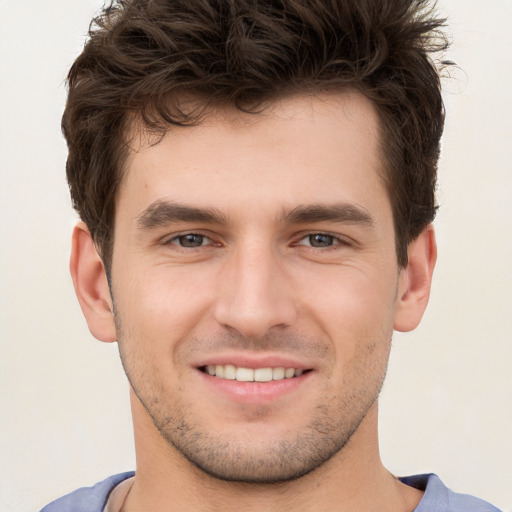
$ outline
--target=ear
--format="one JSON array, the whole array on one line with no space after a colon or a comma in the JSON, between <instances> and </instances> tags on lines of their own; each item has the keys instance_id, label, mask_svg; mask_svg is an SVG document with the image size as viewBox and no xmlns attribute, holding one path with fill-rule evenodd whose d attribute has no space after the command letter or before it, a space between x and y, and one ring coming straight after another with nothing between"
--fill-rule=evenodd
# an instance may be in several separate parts
<instances>
[{"instance_id":1,"label":"ear","mask_svg":"<svg viewBox=\"0 0 512 512\"><path fill-rule=\"evenodd\" d=\"M101 341L108 342L116 341L116 334L112 302L105 270L103 263L97 251L91 235L85 223L80 222L74 227L72 238L72 248L70 262L70 270L76 294L90 331L94 337Z\"/></svg>"},{"instance_id":2,"label":"ear","mask_svg":"<svg viewBox=\"0 0 512 512\"><path fill-rule=\"evenodd\" d=\"M409 244L408 251L408 265L400 271L397 302L395 313L395 319L394 330L405 332L415 329L419 324L426 308L428 303L433 272L437 257L437 248L433 226L429 224L418 237Z\"/></svg>"}]
</instances>

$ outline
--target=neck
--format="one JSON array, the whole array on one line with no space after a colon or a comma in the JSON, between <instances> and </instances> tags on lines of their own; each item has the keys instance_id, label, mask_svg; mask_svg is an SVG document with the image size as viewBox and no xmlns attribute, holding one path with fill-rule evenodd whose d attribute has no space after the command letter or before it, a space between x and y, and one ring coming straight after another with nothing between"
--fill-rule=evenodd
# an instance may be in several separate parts
<instances>
[{"instance_id":1,"label":"neck","mask_svg":"<svg viewBox=\"0 0 512 512\"><path fill-rule=\"evenodd\" d=\"M377 403L374 404L346 446L320 467L305 476L292 481L275 484L252 484L223 481L208 475L187 460L163 440L137 398L132 395L132 402L137 460L136 476L122 512L149 510L155 512L221 510L227 512L243 510L248 511L282 512L343 511L375 511L412 512L421 498L420 492L402 484L385 469L380 459L377 434Z\"/></svg>"}]
</instances>

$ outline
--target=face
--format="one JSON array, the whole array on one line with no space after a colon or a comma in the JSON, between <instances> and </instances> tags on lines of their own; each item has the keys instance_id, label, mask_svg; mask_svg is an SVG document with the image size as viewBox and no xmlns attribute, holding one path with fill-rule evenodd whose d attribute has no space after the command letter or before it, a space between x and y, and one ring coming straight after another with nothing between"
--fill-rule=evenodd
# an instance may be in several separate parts
<instances>
[{"instance_id":1,"label":"face","mask_svg":"<svg viewBox=\"0 0 512 512\"><path fill-rule=\"evenodd\" d=\"M123 364L140 406L169 447L209 474L222 479L251 482L278 482L304 475L339 453L377 401L386 370L400 279L396 258L391 206L384 186L378 144L376 115L369 101L358 93L284 99L257 116L229 111L215 111L198 127L174 128L157 144L144 143L130 154L117 200L112 282L117 334Z\"/></svg>"}]
</instances>

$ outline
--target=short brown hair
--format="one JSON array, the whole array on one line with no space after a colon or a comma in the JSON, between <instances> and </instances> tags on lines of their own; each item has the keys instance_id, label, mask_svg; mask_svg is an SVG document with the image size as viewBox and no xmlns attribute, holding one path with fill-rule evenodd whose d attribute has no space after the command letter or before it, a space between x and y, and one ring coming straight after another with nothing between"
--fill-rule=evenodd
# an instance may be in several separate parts
<instances>
[{"instance_id":1,"label":"short brown hair","mask_svg":"<svg viewBox=\"0 0 512 512\"><path fill-rule=\"evenodd\" d=\"M245 112L257 112L265 102L290 94L316 91L358 89L374 102L380 121L380 142L386 170L385 179L393 209L398 263L404 267L407 263L407 246L434 218L436 210L435 191L440 139L444 122L444 112L440 89L439 68L432 60L432 54L446 49L447 43L440 30L445 20L436 17L428 0L119 0L112 2L92 23L84 50L74 63L68 75L69 94L62 124L68 146L67 175L74 207L87 225L108 269L112 254L116 189L121 180L124 160L128 152L126 134L129 119L140 118L147 129L164 134L171 125L190 125L200 122L201 113L180 108L180 99L184 95L201 99L205 106L215 103L234 105Z\"/></svg>"}]
</instances>

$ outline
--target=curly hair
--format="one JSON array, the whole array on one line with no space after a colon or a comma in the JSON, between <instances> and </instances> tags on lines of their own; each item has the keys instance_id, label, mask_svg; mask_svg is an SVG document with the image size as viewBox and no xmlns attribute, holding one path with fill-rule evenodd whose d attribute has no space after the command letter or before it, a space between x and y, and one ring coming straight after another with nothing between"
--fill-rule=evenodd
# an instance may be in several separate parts
<instances>
[{"instance_id":1,"label":"curly hair","mask_svg":"<svg viewBox=\"0 0 512 512\"><path fill-rule=\"evenodd\" d=\"M74 207L88 227L108 270L112 255L116 190L123 177L123 165L128 152L126 136L132 119L140 119L146 129L164 135L171 125L187 126L199 123L210 104L233 105L242 111L257 114L265 103L295 93L356 89L366 95L374 104L380 120L380 146L385 165L385 182L392 206L398 264L406 266L408 246L436 216L435 191L440 142L444 121L439 72L447 62L435 62L433 57L447 48L447 39L442 32L445 20L438 17L429 0L119 0L111 2L91 24L88 41L68 74L68 97L62 124L68 146L67 175ZM199 99L204 109L183 108L183 97Z\"/></svg>"}]
</instances>

